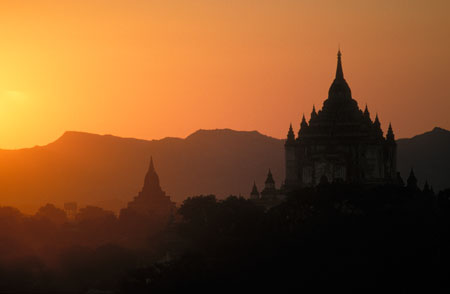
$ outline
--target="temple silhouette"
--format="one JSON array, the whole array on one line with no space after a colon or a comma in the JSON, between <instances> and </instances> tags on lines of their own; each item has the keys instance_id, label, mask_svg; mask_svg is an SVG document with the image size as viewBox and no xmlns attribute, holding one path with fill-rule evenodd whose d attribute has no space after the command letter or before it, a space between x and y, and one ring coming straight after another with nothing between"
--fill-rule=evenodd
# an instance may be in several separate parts
<instances>
[{"instance_id":1,"label":"temple silhouette","mask_svg":"<svg viewBox=\"0 0 450 294\"><path fill-rule=\"evenodd\" d=\"M162 223L166 223L175 215L176 206L162 189L160 185L159 177L156 172L153 161L151 157L149 168L145 176L143 188L133 200L128 203L127 207L121 210L120 215L121 217L134 216L141 218L149 218L160 221Z\"/></svg>"},{"instance_id":2,"label":"temple silhouette","mask_svg":"<svg viewBox=\"0 0 450 294\"><path fill-rule=\"evenodd\" d=\"M358 107L358 103L352 96L351 90L344 77L340 49L337 55L337 66L335 78L329 89L328 98L324 101L322 109L317 112L314 106L308 123L303 115L297 138L291 124L289 128L285 145L285 157L286 177L284 185L286 189L294 189L317 185L322 182L342 182L364 184L378 184L395 183L399 180L396 167L397 150L394 133L390 123L386 137L383 134L378 116L372 121L367 105L364 111Z\"/></svg>"},{"instance_id":3,"label":"temple silhouette","mask_svg":"<svg viewBox=\"0 0 450 294\"><path fill-rule=\"evenodd\" d=\"M285 144L285 180L280 189L276 188L270 169L265 184L264 189L259 193L255 182L250 195L250 199L271 203L282 200L287 192L306 187L313 187L320 184L338 182L355 184L372 185L394 184L403 185L403 181L397 171L397 147L393 130L390 123L385 137L377 114L372 121L367 105L364 111L359 108L357 101L353 99L350 87L344 77L342 62L342 55L339 49L337 56L337 65L335 78L329 89L328 97L323 103L323 107L317 112L314 105L309 120L307 121L304 114L296 137L291 123Z\"/></svg>"}]
</instances>

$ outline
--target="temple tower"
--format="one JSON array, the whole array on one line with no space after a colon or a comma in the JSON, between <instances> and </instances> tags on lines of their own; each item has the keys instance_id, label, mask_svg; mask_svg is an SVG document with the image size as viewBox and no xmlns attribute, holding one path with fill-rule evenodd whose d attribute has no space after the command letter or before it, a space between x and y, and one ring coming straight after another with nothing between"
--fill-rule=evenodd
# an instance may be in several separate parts
<instances>
[{"instance_id":1,"label":"temple tower","mask_svg":"<svg viewBox=\"0 0 450 294\"><path fill-rule=\"evenodd\" d=\"M255 182L254 182L252 190L250 195L250 199L254 200L258 200L260 197L260 193L259 193Z\"/></svg>"},{"instance_id":2,"label":"temple tower","mask_svg":"<svg viewBox=\"0 0 450 294\"><path fill-rule=\"evenodd\" d=\"M296 144L294 132L291 124L290 124L285 145L285 165L286 171L285 169L286 178L285 183L289 185L296 185L298 178L298 173L297 169L298 169L296 158Z\"/></svg>"},{"instance_id":3,"label":"temple tower","mask_svg":"<svg viewBox=\"0 0 450 294\"><path fill-rule=\"evenodd\" d=\"M344 76L342 61L342 53L338 51L335 77L328 91L328 97L318 112L314 105L308 122L303 114L297 138L295 138L294 131L290 124L285 146L286 179L283 186L288 190L309 186L315 186L325 179L329 182L341 181L350 183L375 184L395 183L397 179L396 160L396 144L391 124L384 138L378 113L372 122L367 104L364 111L359 108L357 101L353 99L351 90Z\"/></svg>"}]
</instances>

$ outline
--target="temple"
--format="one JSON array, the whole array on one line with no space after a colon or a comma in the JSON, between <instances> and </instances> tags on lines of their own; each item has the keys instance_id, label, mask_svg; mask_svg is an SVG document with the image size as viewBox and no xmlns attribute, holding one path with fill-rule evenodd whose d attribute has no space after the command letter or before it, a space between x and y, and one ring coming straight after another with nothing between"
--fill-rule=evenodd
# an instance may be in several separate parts
<instances>
[{"instance_id":1,"label":"temple","mask_svg":"<svg viewBox=\"0 0 450 294\"><path fill-rule=\"evenodd\" d=\"M396 144L392 127L390 124L385 138L377 115L372 121L367 105L364 111L358 107L358 103L352 96L351 90L344 77L340 50L338 51L337 60L337 66L335 78L329 89L328 98L324 101L322 109L318 111L313 107L309 121L303 116L297 138L291 124L289 128L285 145L285 157L286 177L284 185L287 190L313 186L325 182L340 182L364 184L379 184L396 183L398 177L396 167Z\"/></svg>"},{"instance_id":2,"label":"temple","mask_svg":"<svg viewBox=\"0 0 450 294\"><path fill-rule=\"evenodd\" d=\"M143 188L133 200L129 202L127 208L121 209L121 216L133 215L143 217L149 217L153 219L157 219L163 222L167 222L173 217L176 208L175 203L171 201L169 196L161 189L159 178L154 167L153 159L151 157L149 168L145 177Z\"/></svg>"},{"instance_id":3,"label":"temple","mask_svg":"<svg viewBox=\"0 0 450 294\"><path fill-rule=\"evenodd\" d=\"M264 187L260 193L259 193L255 182L254 182L252 190L250 194L250 199L258 205L268 209L272 207L277 205L286 199L286 197L283 190L277 189L275 183L271 170L269 169L266 180L265 179Z\"/></svg>"}]
</instances>

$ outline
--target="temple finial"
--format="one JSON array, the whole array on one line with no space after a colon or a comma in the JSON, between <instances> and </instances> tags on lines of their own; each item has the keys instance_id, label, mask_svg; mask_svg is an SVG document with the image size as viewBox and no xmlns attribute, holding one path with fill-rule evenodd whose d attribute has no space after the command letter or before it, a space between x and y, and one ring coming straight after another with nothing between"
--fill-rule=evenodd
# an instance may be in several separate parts
<instances>
[{"instance_id":1,"label":"temple finial","mask_svg":"<svg viewBox=\"0 0 450 294\"><path fill-rule=\"evenodd\" d=\"M149 169L150 170L154 171L155 170L152 156L151 157Z\"/></svg>"},{"instance_id":2,"label":"temple finial","mask_svg":"<svg viewBox=\"0 0 450 294\"><path fill-rule=\"evenodd\" d=\"M341 54L340 48L339 47L337 55L338 59L337 67L336 72L336 79L344 79L343 71L342 67Z\"/></svg>"},{"instance_id":3,"label":"temple finial","mask_svg":"<svg viewBox=\"0 0 450 294\"><path fill-rule=\"evenodd\" d=\"M387 140L390 141L394 142L395 140L395 138L391 123L389 123L388 131L386 137Z\"/></svg>"}]
</instances>

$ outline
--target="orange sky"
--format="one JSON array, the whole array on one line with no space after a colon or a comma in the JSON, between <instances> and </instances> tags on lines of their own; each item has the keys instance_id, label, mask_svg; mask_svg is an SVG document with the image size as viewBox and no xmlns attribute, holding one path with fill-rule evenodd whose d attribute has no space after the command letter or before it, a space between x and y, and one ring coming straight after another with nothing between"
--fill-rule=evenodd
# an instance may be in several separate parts
<instances>
[{"instance_id":1,"label":"orange sky","mask_svg":"<svg viewBox=\"0 0 450 294\"><path fill-rule=\"evenodd\" d=\"M372 114L378 111L384 129L391 120L397 137L407 137L439 126L449 129L450 39L450 1L343 1L257 0L251 1L193 0L187 1L113 0L0 0L0 148L18 148L45 144L58 138L66 129L149 139L170 136L183 137L200 128L231 128L241 130L255 130L276 137L285 137L289 123L293 123L297 131L302 112L309 116L313 103L320 108L326 96L335 71L337 45L342 44L344 73L361 108L367 103Z\"/></svg>"}]
</instances>

